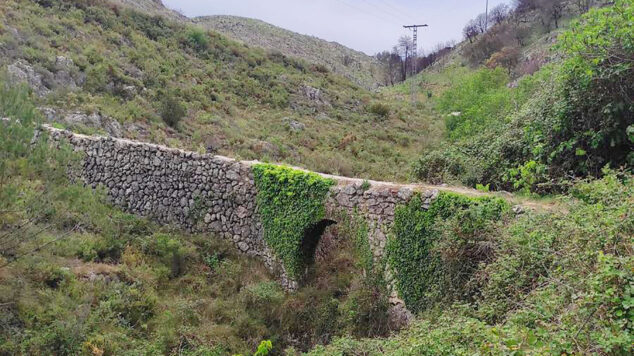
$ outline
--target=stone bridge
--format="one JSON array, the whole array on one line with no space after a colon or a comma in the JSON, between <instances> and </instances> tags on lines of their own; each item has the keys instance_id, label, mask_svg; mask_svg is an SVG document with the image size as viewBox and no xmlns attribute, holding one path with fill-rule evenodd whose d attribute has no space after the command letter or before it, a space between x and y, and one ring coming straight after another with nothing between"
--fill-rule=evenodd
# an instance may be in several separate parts
<instances>
[{"instance_id":1,"label":"stone bridge","mask_svg":"<svg viewBox=\"0 0 634 356\"><path fill-rule=\"evenodd\" d=\"M100 185L105 187L114 204L131 213L147 216L161 223L174 224L191 231L214 233L232 241L242 252L262 259L269 270L276 274L285 288L291 290L297 288L297 283L288 278L283 266L263 240L263 231L256 204L256 188L251 166L258 162L238 161L225 157L184 151L157 145L120 139L82 135L45 126L53 142L68 141L74 149L85 153L80 174L85 183L95 188ZM326 219L336 221L341 213L360 216L367 221L369 229L368 236L371 248L375 258L383 255L386 242L386 236L394 219L395 207L408 201L416 191L424 197L424 204L430 204L440 190L446 188L420 185L407 185L348 178L321 174L335 180L336 184L331 188L326 201ZM462 190L466 194L478 194L474 191Z\"/></svg>"}]
</instances>

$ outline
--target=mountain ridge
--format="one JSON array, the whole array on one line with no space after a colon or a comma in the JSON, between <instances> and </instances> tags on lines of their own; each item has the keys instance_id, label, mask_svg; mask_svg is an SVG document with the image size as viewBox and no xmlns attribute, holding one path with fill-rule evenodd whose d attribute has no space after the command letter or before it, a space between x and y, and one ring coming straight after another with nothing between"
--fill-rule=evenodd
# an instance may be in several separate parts
<instances>
[{"instance_id":1,"label":"mountain ridge","mask_svg":"<svg viewBox=\"0 0 634 356\"><path fill-rule=\"evenodd\" d=\"M194 24L222 34L232 39L252 47L258 47L273 51L278 51L287 56L302 59L314 65L322 66L335 73L343 76L366 89L375 89L380 85L382 76L380 66L377 60L373 57L335 41L329 41L316 36L298 33L269 23L259 19L229 15L208 15L189 18L176 10L168 8L161 0L108 0L110 3L138 10L148 14L161 16L187 24Z\"/></svg>"},{"instance_id":2,"label":"mountain ridge","mask_svg":"<svg viewBox=\"0 0 634 356\"><path fill-rule=\"evenodd\" d=\"M248 45L278 51L287 56L299 58L315 64L321 65L334 72L344 76L361 86L368 88L375 88L379 86L381 71L379 65L375 58L334 41L328 41L312 35L301 34L266 22L262 20L244 17L228 15L211 15L192 18L193 22L206 28L217 32ZM332 54L324 56L327 52ZM324 52L324 48L329 50Z\"/></svg>"}]
</instances>

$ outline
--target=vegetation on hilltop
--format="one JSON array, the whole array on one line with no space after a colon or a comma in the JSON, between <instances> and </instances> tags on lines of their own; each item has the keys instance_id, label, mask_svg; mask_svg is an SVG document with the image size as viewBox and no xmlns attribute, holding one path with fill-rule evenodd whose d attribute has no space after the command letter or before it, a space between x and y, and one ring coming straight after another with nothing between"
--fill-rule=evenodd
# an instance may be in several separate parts
<instances>
[{"instance_id":1,"label":"vegetation on hilltop","mask_svg":"<svg viewBox=\"0 0 634 356\"><path fill-rule=\"evenodd\" d=\"M170 8L165 7L162 0L107 0L114 4L115 4L134 9L149 15L160 15L174 20L183 21L188 21L189 19L176 10L168 9Z\"/></svg>"},{"instance_id":2,"label":"vegetation on hilltop","mask_svg":"<svg viewBox=\"0 0 634 356\"><path fill-rule=\"evenodd\" d=\"M253 47L258 47L280 52L286 56L297 58L322 66L328 70L348 78L356 84L365 88L372 89L382 84L383 75L377 61L372 57L334 42L330 42L311 36L299 34L267 23L260 20L231 16L218 15L194 18L193 22L220 33Z\"/></svg>"}]
</instances>

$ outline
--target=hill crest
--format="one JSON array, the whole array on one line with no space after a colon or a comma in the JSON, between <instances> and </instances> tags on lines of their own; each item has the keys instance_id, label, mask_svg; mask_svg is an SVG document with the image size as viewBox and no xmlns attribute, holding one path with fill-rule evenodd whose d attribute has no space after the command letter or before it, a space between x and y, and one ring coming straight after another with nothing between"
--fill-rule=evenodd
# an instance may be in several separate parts
<instances>
[{"instance_id":1,"label":"hill crest","mask_svg":"<svg viewBox=\"0 0 634 356\"><path fill-rule=\"evenodd\" d=\"M380 82L381 72L379 64L376 59L361 52L354 50L336 42L325 40L314 36L301 34L270 24L262 20L228 15L214 15L192 18L193 22L207 28L239 41L250 46L259 47L280 52L286 56L300 58L314 64L321 65L336 73L344 76L361 86L368 88L376 88Z\"/></svg>"}]
</instances>

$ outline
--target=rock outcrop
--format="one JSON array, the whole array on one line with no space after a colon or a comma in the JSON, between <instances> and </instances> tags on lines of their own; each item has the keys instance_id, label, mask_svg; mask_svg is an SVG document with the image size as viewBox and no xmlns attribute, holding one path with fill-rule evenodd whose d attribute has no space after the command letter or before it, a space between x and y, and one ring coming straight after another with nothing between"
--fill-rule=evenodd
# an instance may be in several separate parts
<instances>
[{"instance_id":1,"label":"rock outcrop","mask_svg":"<svg viewBox=\"0 0 634 356\"><path fill-rule=\"evenodd\" d=\"M23 60L19 60L12 64L7 66L8 81L14 84L25 84L29 86L37 96L44 97L51 93L53 89L61 88L70 91L76 91L85 82L85 75L76 67L71 59L63 56L57 56L53 69L49 70L41 67L35 67L29 63Z\"/></svg>"}]
</instances>

